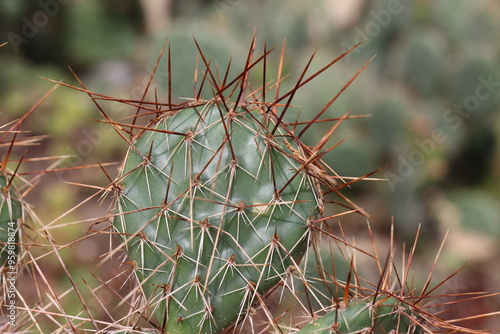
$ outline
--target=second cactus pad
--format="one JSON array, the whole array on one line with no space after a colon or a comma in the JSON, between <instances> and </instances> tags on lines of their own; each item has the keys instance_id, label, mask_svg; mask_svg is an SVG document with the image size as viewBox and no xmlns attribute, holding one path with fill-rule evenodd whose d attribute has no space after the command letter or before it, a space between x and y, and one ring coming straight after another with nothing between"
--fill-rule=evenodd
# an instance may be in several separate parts
<instances>
[{"instance_id":1,"label":"second cactus pad","mask_svg":"<svg viewBox=\"0 0 500 334\"><path fill-rule=\"evenodd\" d=\"M337 333L352 334L363 333L384 334L388 333L399 334L419 334L424 332L422 328L417 323L416 317L413 313L411 307L395 297L381 296L375 301L370 297L351 300L347 305L342 305L303 327L297 334L324 334Z\"/></svg>"},{"instance_id":2,"label":"second cactus pad","mask_svg":"<svg viewBox=\"0 0 500 334\"><path fill-rule=\"evenodd\" d=\"M22 207L12 188L8 189L7 188L8 181L4 175L0 175L0 246L0 276L3 271L8 272L14 272L18 254L17 253L19 237L19 225L22 214ZM0 283L3 279L0 277Z\"/></svg>"},{"instance_id":3,"label":"second cactus pad","mask_svg":"<svg viewBox=\"0 0 500 334\"><path fill-rule=\"evenodd\" d=\"M301 150L284 128L276 126L277 118L272 112L263 112L257 107L253 110L245 108L225 108L212 101L200 106L183 109L162 116L141 134L128 150L121 175L116 183L120 189L114 225L126 241L126 249L131 259L135 261L139 280L160 325L170 333L206 333L219 332L245 316L248 309L259 302L260 296L285 278L289 267L297 263L305 252L309 238L309 222L315 219L322 206L315 179L308 174L302 160L297 158Z\"/></svg>"}]
</instances>

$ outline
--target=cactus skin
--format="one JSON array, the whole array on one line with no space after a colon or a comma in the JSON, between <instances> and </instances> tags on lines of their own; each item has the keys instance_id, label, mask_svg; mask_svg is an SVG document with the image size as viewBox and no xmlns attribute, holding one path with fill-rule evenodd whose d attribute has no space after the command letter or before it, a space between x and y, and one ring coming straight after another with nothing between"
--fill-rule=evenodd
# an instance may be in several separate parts
<instances>
[{"instance_id":1,"label":"cactus skin","mask_svg":"<svg viewBox=\"0 0 500 334\"><path fill-rule=\"evenodd\" d=\"M336 310L331 311L303 327L297 334L323 334L340 333L344 334L353 333L399 333L403 334L410 333L416 334L423 333L422 329L412 322L410 317L412 313L410 307L394 297L379 297L374 304L372 298L355 299L350 301L347 306L341 306Z\"/></svg>"},{"instance_id":2,"label":"cactus skin","mask_svg":"<svg viewBox=\"0 0 500 334\"><path fill-rule=\"evenodd\" d=\"M118 213L114 220L114 227L127 239L126 248L130 258L136 262L138 275L144 292L162 327L169 333L217 333L245 316L249 308L258 301L263 294L283 279L289 266L299 261L307 247L309 230L308 223L316 218L322 206L315 179L307 176L299 162L294 157L300 150L279 126L273 135L275 115L246 107L227 110L211 101L196 107L187 108L159 118L153 128L144 131L129 150L119 180Z\"/></svg>"},{"instance_id":3,"label":"cactus skin","mask_svg":"<svg viewBox=\"0 0 500 334\"><path fill-rule=\"evenodd\" d=\"M17 252L17 245L13 250L8 247L18 243L19 237L18 233L19 225L19 220L22 216L22 207L19 201L14 197L16 197L12 188L8 189L6 188L7 184L7 179L2 175L0 175L0 187L2 191L0 195L1 196L0 203L0 265L6 270L13 269L16 263L9 263L12 259L12 254Z\"/></svg>"}]
</instances>

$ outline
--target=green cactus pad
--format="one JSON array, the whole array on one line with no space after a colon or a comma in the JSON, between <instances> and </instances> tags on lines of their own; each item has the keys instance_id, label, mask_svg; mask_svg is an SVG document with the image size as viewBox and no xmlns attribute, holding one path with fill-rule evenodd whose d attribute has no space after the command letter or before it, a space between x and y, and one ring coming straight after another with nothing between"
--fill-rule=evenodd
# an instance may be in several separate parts
<instances>
[{"instance_id":1,"label":"green cactus pad","mask_svg":"<svg viewBox=\"0 0 500 334\"><path fill-rule=\"evenodd\" d=\"M321 207L321 199L314 179L306 173L297 156L301 150L279 126L275 128L276 116L242 108L228 111L212 101L201 106L187 108L158 119L151 129L145 130L128 151L120 178L115 182L120 189L114 226L125 238L128 255L136 262L138 275L145 293L161 327L165 327L168 333L209 333L218 332L245 317L248 309L259 301L261 295L284 279L290 266L296 263L305 252L309 239L309 221L316 218Z\"/></svg>"},{"instance_id":2,"label":"green cactus pad","mask_svg":"<svg viewBox=\"0 0 500 334\"><path fill-rule=\"evenodd\" d=\"M12 190L13 189L6 189L7 181L4 176L0 176L0 187L1 191L0 198L0 267L4 268L7 270L14 271L13 268L17 259L17 250L19 222L22 214L22 210L20 202L16 198Z\"/></svg>"},{"instance_id":3,"label":"green cactus pad","mask_svg":"<svg viewBox=\"0 0 500 334\"><path fill-rule=\"evenodd\" d=\"M394 297L379 297L374 304L373 298L368 298L358 299L350 301L346 307L342 306L320 317L316 320L303 327L297 334L325 334L340 333L344 334L355 333L387 333L402 334L413 333L415 334L424 332L410 319L412 313L410 307Z\"/></svg>"}]
</instances>

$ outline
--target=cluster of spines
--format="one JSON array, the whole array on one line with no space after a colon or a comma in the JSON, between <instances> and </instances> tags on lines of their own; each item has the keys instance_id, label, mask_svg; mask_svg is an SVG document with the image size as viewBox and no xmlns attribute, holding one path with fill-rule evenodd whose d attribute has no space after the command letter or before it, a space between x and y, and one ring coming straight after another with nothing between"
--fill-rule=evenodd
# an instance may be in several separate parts
<instances>
[{"instance_id":1,"label":"cluster of spines","mask_svg":"<svg viewBox=\"0 0 500 334\"><path fill-rule=\"evenodd\" d=\"M1 269L0 306L0 331L5 333L46 332L41 324L52 306L62 309L59 303L59 297L45 273L45 268L38 263L53 254L65 266L58 252L69 246L57 245L52 238L51 232L38 217L32 206L26 199L31 192L37 192L36 187L45 175L74 169L73 167L59 168L67 156L37 156L32 154L34 147L41 146L43 141L47 136L41 135L32 135L30 131L24 130L25 122L54 92L60 85L55 85L46 93L27 111L17 119L0 125L0 265ZM37 305L43 305L48 295L51 302L42 307ZM63 310L62 318L67 317ZM30 303L37 299L36 305ZM90 166L74 167L75 168L85 168ZM43 167L48 162L48 167Z\"/></svg>"},{"instance_id":2,"label":"cluster of spines","mask_svg":"<svg viewBox=\"0 0 500 334\"><path fill-rule=\"evenodd\" d=\"M210 63L200 51L201 57L206 67L199 90L195 90L194 102L184 103L176 105L172 103L171 94L169 90L167 103L151 102L143 99L138 101L120 100L97 94L86 89L81 82L83 88L72 87L86 92L96 104L104 117L130 145L133 151L134 141L142 133L150 130L154 121L145 126L137 125L139 116L161 115L190 107L204 105L208 103L200 98L202 89L208 81L216 97L211 101L220 106L222 110L228 114L236 107L252 104L275 119L271 132L281 129L293 144L290 156L306 174L315 179L315 183L320 187L322 194L334 193L339 196L347 210L341 213L308 221L308 241L313 251L317 253L318 239L333 244L340 242L350 247L350 243L332 234L325 222L333 217L351 212L364 212L341 194L338 189L370 176L368 175L356 179L338 178L320 159L334 147L323 149L337 127L342 121L351 117L346 115L337 119L323 121L338 121L315 147L308 147L300 141L300 137L317 122L327 109L349 85L361 71L357 73L325 107L310 121L305 123L285 123L285 113L291 106L292 98L301 87L345 56L345 53L311 76L305 77L312 57L294 88L279 97L277 93L275 99L271 102L266 101L266 94L269 90L265 75L266 58L269 53L265 48L264 54L255 61L251 61L255 46L254 39L243 71L232 81L228 80L227 72L220 81L210 67ZM311 306L312 300L322 300L320 289L313 283L324 284L328 282L315 282L309 277L310 269L314 264L303 261L291 266L278 285L271 291L264 295L256 294L249 285L248 292L253 294L255 303L239 316L239 321L225 331L236 332L243 330L254 318L253 310L263 310L265 322L264 328L278 332L286 332L285 326L280 323L280 316L273 315L265 301L268 296L280 290L296 291L290 280L303 286L306 301L296 294L297 303L310 320L316 317L317 309ZM130 125L112 121L97 102L101 99L117 101L137 108L137 113ZM425 315L427 323L417 316L413 319L415 326L427 332L431 331L434 326L449 331L457 331L458 327L445 323L436 317L428 317L422 308L414 304L412 300L425 300L427 296L411 297L406 305L411 306L416 313ZM248 85L248 74L251 68L260 63L264 63L263 87L245 95ZM137 313L159 332L165 328L164 318L153 322L146 307L142 308L135 306ZM119 248L123 248L134 242L142 243L145 248L149 245L140 233L135 232L131 234L121 233L126 239ZM123 188L118 180L102 191L106 193L116 189L119 198ZM335 306L340 303L355 304L356 300L368 297L348 297L342 301L336 301ZM157 286L164 298L171 295L170 286ZM345 293L350 294L352 289L348 284L342 284L335 279L332 283L341 285ZM378 286L373 295L393 296ZM191 282L203 289L201 281L195 276ZM155 302L151 300L143 300L149 306L155 309ZM281 72L274 87L278 92L281 79ZM176 249L175 257L183 257L182 249ZM129 323L132 329L140 330L134 321ZM210 308L207 308L206 319L210 318ZM210 227L209 223L203 225L203 219L199 227ZM301 131L296 131L300 125L304 125ZM119 323L109 324L120 328ZM322 272L318 276L325 277L326 273ZM323 309L329 309L322 301ZM115 217L122 217L122 213L118 213ZM114 256L116 249L109 253ZM233 99L234 103L228 103L229 99ZM401 286L405 286L406 282L400 282ZM306 253L305 259L310 259ZM361 286L357 289L366 289ZM137 262L134 267L139 267Z\"/></svg>"},{"instance_id":3,"label":"cluster of spines","mask_svg":"<svg viewBox=\"0 0 500 334\"><path fill-rule=\"evenodd\" d=\"M36 108L35 106L18 120L5 124L0 124L0 148L4 148L0 154L0 314L5 320L0 325L0 331L11 332L19 328L16 324L16 320L23 317L17 309L17 302L19 298L17 285L18 277L23 271L23 264L26 251L22 246L24 241L24 226L26 217L30 215L30 211L21 193L17 188L21 163L23 162L24 156L19 160L14 160L14 151L16 147L25 147L37 144L42 137L25 137L20 129L23 122Z\"/></svg>"}]
</instances>

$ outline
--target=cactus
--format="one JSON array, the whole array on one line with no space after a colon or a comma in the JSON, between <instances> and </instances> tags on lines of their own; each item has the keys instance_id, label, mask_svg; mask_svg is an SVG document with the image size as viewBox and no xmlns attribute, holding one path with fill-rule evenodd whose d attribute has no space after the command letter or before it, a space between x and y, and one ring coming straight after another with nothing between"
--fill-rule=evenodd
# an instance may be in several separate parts
<instances>
[{"instance_id":1,"label":"cactus","mask_svg":"<svg viewBox=\"0 0 500 334\"><path fill-rule=\"evenodd\" d=\"M1 190L0 207L0 243L1 247L0 252L0 264L3 272L5 271L16 272L17 256L17 245L19 238L19 225L22 214L22 208L13 189L4 175L0 175L0 186Z\"/></svg>"},{"instance_id":2,"label":"cactus","mask_svg":"<svg viewBox=\"0 0 500 334\"><path fill-rule=\"evenodd\" d=\"M10 170L8 166L13 155L14 147L27 147L38 144L43 137L42 136L22 137L18 134L24 132L19 130L24 121L28 118L44 100L54 92L57 86L54 86L29 110L19 119L9 124L0 125L0 147L4 146L8 148L0 164L0 187L1 191L0 198L0 261L3 271L9 271L14 272L13 264L17 264L21 230L24 218L34 215L34 213L27 210L27 205L21 195L16 188L13 181L19 178L17 173L20 168L23 159L16 163L15 171ZM21 182L26 183L32 188L37 181L32 181L22 180ZM41 174L48 172L50 170L43 170ZM52 158L40 158L48 160Z\"/></svg>"},{"instance_id":3,"label":"cactus","mask_svg":"<svg viewBox=\"0 0 500 334\"><path fill-rule=\"evenodd\" d=\"M134 137L123 164L120 176L114 183L117 194L117 213L112 224L123 237L128 255L135 263L136 272L149 305L155 314L161 329L171 333L218 333L247 316L253 305L261 303L262 296L279 283L285 281L291 267L298 268L301 258L311 244L314 223L323 221L323 186L335 191L335 182L323 167L318 153L335 128L312 150L295 135L292 128L281 120L289 103L279 115L272 107L278 103L279 99L271 103L240 100L247 82L242 79L239 96L235 103L222 94L225 89L219 89L216 97L210 100L198 99L161 113L146 127L137 127L141 130ZM367 316L361 328L369 328L371 320Z\"/></svg>"},{"instance_id":4,"label":"cactus","mask_svg":"<svg viewBox=\"0 0 500 334\"><path fill-rule=\"evenodd\" d=\"M43 290L40 280L41 276L45 280L44 274L39 265L40 255L45 256L52 250L47 246L47 237L51 233L43 229L43 225L31 206L25 198L28 193L35 188L45 174L55 172L62 159L58 156L48 156L28 157L30 147L40 145L45 136L39 135L34 135L23 129L24 123L35 110L56 90L58 86L54 86L27 111L16 120L0 124L0 275L0 332L4 333L51 332L43 329L43 325L33 320L40 315L28 306L27 302L33 296L25 291L31 288ZM50 166L39 170L47 161L51 162ZM58 297L52 291L52 296ZM38 230L42 225L42 232ZM34 163L36 167L29 166Z\"/></svg>"},{"instance_id":5,"label":"cactus","mask_svg":"<svg viewBox=\"0 0 500 334\"><path fill-rule=\"evenodd\" d=\"M328 108L361 72L364 67L308 122L290 121L286 117L293 98L299 89L345 56L349 51L307 77L309 63L292 89L280 93L281 74L279 70L275 85L269 85L266 78L267 50L254 62L254 40L243 71L231 81L226 74L216 73L200 50L205 69L200 88L189 102L172 104L170 88L167 103L146 101L145 95L141 100L122 100L94 93L90 90L59 83L88 93L106 119L129 145L117 178L100 191L104 194L115 192L114 207L111 215L112 227L122 240L118 247L112 247L106 261L123 248L128 259L120 258L120 262L131 266L139 284L137 289L120 296L122 305L130 307L129 315L106 321L95 319L84 298L79 297L90 318L62 315L67 322L89 331L116 333L300 333L431 333L434 329L450 332L463 329L433 315L423 303L433 298L429 280L419 296L415 290L407 275L413 253L405 263L402 274L396 273L392 239L390 255L383 270L374 242L374 255L347 241L343 231L335 232L329 220L348 213L357 212L369 217L364 211L341 194L340 189L372 174L352 179L339 177L321 158L332 149L325 146L339 125L350 116L321 120L335 123L316 145L310 146L302 142L303 134L315 125ZM130 124L112 120L99 104L99 98L139 107ZM370 283L355 264L353 252L360 252L374 260L382 278L378 284ZM262 88L251 89L249 72L258 64L264 64ZM342 281L345 270L339 270L339 263L350 264L347 280ZM213 96L202 99L202 87L212 87ZM109 289L114 293L118 291L108 281L94 290ZM103 307L109 316L113 311ZM338 204L332 211L331 203ZM271 101L266 96L275 95Z\"/></svg>"},{"instance_id":6,"label":"cactus","mask_svg":"<svg viewBox=\"0 0 500 334\"><path fill-rule=\"evenodd\" d=\"M373 333L423 333L422 329L417 327L412 321L412 311L410 307L394 297L385 296L384 298L378 297L374 302L373 297L353 300L346 304L342 303L335 309L320 317L315 321L303 327L297 334L319 334L342 333L360 333L366 331Z\"/></svg>"},{"instance_id":7,"label":"cactus","mask_svg":"<svg viewBox=\"0 0 500 334\"><path fill-rule=\"evenodd\" d=\"M133 236L126 247L130 257L135 261L148 299L155 304L156 313L167 317L166 328L174 333L216 332L232 323L256 301L256 294L262 294L278 283L289 267L298 261L304 252L308 242L308 222L315 220L321 204L321 195L316 190L315 180L305 174L294 156L301 148L291 141L283 130L272 131L276 123L261 110L249 107L224 109L212 100L199 106L187 108L158 119L153 128L144 131L128 152L120 182L123 189L119 197L119 214L113 223L120 233Z\"/></svg>"}]
</instances>

